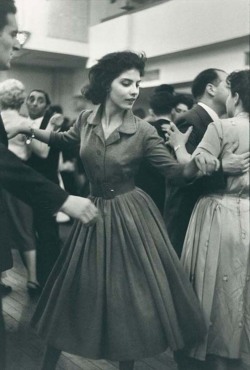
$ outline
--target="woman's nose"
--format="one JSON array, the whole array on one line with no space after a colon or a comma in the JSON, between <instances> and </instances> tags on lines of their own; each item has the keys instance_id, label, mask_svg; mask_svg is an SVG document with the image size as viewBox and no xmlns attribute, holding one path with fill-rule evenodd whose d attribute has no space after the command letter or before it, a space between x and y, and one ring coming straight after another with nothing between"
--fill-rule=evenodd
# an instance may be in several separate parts
<instances>
[{"instance_id":1,"label":"woman's nose","mask_svg":"<svg viewBox=\"0 0 250 370\"><path fill-rule=\"evenodd\" d=\"M133 95L137 95L139 92L139 87L138 87L135 85L131 85L131 88L130 93Z\"/></svg>"}]
</instances>

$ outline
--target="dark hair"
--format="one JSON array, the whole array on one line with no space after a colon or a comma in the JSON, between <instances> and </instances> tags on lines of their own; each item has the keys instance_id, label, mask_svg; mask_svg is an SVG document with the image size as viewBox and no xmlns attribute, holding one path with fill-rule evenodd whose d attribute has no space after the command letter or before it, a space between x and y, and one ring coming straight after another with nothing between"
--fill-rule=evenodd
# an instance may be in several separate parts
<instances>
[{"instance_id":1,"label":"dark hair","mask_svg":"<svg viewBox=\"0 0 250 370\"><path fill-rule=\"evenodd\" d=\"M154 89L154 93L161 92L166 92L170 94L174 95L174 87L172 85L168 84L162 84L158 86Z\"/></svg>"},{"instance_id":2,"label":"dark hair","mask_svg":"<svg viewBox=\"0 0 250 370\"><path fill-rule=\"evenodd\" d=\"M218 72L226 72L224 71L219 69L211 68L203 71L198 74L195 78L192 84L192 92L193 96L196 100L203 96L204 93L207 85L210 83L215 84L219 84L220 80L219 75L218 77Z\"/></svg>"},{"instance_id":3,"label":"dark hair","mask_svg":"<svg viewBox=\"0 0 250 370\"><path fill-rule=\"evenodd\" d=\"M43 94L45 98L46 104L48 107L51 103L51 101L49 96L48 93L45 92L45 91L38 89L35 89L31 90L28 96L29 99L29 95L30 96L32 92L38 92Z\"/></svg>"},{"instance_id":4,"label":"dark hair","mask_svg":"<svg viewBox=\"0 0 250 370\"><path fill-rule=\"evenodd\" d=\"M17 9L16 8L14 2L14 0L0 0L0 33L7 24L7 15L11 13L12 14L16 14Z\"/></svg>"},{"instance_id":5,"label":"dark hair","mask_svg":"<svg viewBox=\"0 0 250 370\"><path fill-rule=\"evenodd\" d=\"M51 105L49 109L52 114L56 113L63 114L63 109L61 105L55 104L56 105Z\"/></svg>"},{"instance_id":6,"label":"dark hair","mask_svg":"<svg viewBox=\"0 0 250 370\"><path fill-rule=\"evenodd\" d=\"M184 94L179 94L175 96L174 97L174 107L175 107L179 104L185 104L188 108L189 111L193 106L194 102L191 96L188 96Z\"/></svg>"},{"instance_id":7,"label":"dark hair","mask_svg":"<svg viewBox=\"0 0 250 370\"><path fill-rule=\"evenodd\" d=\"M234 96L237 92L238 94L240 99L243 107L246 112L250 113L250 70L243 70L239 71L235 71L230 74L227 78L227 82L230 84L230 88L232 96Z\"/></svg>"},{"instance_id":8,"label":"dark hair","mask_svg":"<svg viewBox=\"0 0 250 370\"><path fill-rule=\"evenodd\" d=\"M158 92L154 94L150 97L149 103L150 107L156 115L162 115L171 113L172 108L174 107L173 102L174 102L174 98L173 95L165 91L166 92Z\"/></svg>"},{"instance_id":9,"label":"dark hair","mask_svg":"<svg viewBox=\"0 0 250 370\"><path fill-rule=\"evenodd\" d=\"M116 52L108 54L103 57L99 60L97 64L92 67L89 72L89 85L81 91L85 98L90 101L94 104L98 104L102 103L106 100L107 94L110 88L112 81L125 71L129 70L134 68L139 71L140 75L143 76L144 72L146 58L144 54L137 54L133 52L129 51L125 51L121 52Z\"/></svg>"}]
</instances>

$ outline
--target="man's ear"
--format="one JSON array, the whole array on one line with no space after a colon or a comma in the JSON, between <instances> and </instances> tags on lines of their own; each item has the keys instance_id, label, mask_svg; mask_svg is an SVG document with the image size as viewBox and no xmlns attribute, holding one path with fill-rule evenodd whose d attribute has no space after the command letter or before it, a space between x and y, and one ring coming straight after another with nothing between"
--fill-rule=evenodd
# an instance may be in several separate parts
<instances>
[{"instance_id":1,"label":"man's ear","mask_svg":"<svg viewBox=\"0 0 250 370\"><path fill-rule=\"evenodd\" d=\"M206 87L206 92L211 96L215 96L216 86L211 83L208 83Z\"/></svg>"}]
</instances>

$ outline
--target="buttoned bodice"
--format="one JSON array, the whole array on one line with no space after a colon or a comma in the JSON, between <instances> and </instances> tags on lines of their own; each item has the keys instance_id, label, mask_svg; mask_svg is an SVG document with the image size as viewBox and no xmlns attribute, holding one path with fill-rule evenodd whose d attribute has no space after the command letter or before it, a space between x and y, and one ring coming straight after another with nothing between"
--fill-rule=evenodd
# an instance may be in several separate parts
<instances>
[{"instance_id":1,"label":"buttoned bodice","mask_svg":"<svg viewBox=\"0 0 250 370\"><path fill-rule=\"evenodd\" d=\"M97 187L107 183L110 188L119 189L124 188L124 184L132 184L141 162L145 157L150 163L171 180L179 184L185 182L183 175L183 166L177 163L171 156L165 147L163 141L157 134L156 130L146 122L141 120L133 115L131 111L126 112L123 123L105 140L100 117L100 107L95 111L87 111L82 113L73 127L66 133L51 133L50 145L56 145L61 148L70 146L80 142L80 155L89 181ZM126 186L130 190L130 185Z\"/></svg>"}]
</instances>

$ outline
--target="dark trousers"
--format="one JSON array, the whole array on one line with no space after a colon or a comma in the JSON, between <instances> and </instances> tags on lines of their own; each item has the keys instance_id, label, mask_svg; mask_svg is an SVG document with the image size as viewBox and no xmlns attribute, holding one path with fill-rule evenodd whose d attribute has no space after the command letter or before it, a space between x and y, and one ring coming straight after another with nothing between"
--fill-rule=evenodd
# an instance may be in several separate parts
<instances>
[{"instance_id":1,"label":"dark trousers","mask_svg":"<svg viewBox=\"0 0 250 370\"><path fill-rule=\"evenodd\" d=\"M0 369L3 370L5 369L6 363L6 338L4 321L2 307L2 298L0 293Z\"/></svg>"},{"instance_id":2,"label":"dark trousers","mask_svg":"<svg viewBox=\"0 0 250 370\"><path fill-rule=\"evenodd\" d=\"M38 280L41 286L44 286L53 267L60 253L60 249L61 243L59 236L59 228L54 216L47 216L49 215L42 212L36 211L34 213L34 219L35 227L37 234L38 238L37 249L37 272Z\"/></svg>"}]
</instances>

